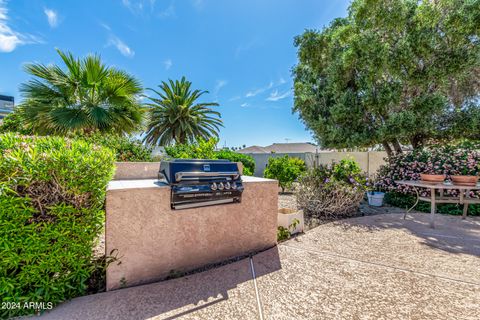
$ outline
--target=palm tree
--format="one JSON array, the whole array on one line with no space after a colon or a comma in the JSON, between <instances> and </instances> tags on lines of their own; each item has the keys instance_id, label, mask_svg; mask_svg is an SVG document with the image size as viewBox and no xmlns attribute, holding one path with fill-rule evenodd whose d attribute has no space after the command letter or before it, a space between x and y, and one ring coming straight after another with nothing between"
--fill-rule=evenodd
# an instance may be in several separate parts
<instances>
[{"instance_id":1,"label":"palm tree","mask_svg":"<svg viewBox=\"0 0 480 320\"><path fill-rule=\"evenodd\" d=\"M46 65L37 63L25 65L25 71L36 78L21 85L20 90L24 97L24 102L19 106L19 110L25 123L31 126L34 132L42 134L63 134L70 131L89 133L96 131L107 131L117 133L128 133L137 130L144 118L144 109L138 101L138 97L142 92L142 87L139 81L122 70L105 66L98 55L90 55L83 59L77 59L71 53L67 53L57 50L66 67L66 71L56 65Z\"/></svg>"},{"instance_id":2,"label":"palm tree","mask_svg":"<svg viewBox=\"0 0 480 320\"><path fill-rule=\"evenodd\" d=\"M172 143L183 143L192 142L200 138L207 140L212 137L218 137L218 131L222 124L220 113L209 108L212 106L218 106L218 103L199 103L195 102L205 93L209 91L191 90L191 82L182 77L180 81L175 81L169 80L169 83L163 82L158 86L161 90L161 92L150 88L146 89L153 92L159 97L146 97L153 102L146 104L151 107L150 112L150 117L144 141L152 145L168 145Z\"/></svg>"}]
</instances>

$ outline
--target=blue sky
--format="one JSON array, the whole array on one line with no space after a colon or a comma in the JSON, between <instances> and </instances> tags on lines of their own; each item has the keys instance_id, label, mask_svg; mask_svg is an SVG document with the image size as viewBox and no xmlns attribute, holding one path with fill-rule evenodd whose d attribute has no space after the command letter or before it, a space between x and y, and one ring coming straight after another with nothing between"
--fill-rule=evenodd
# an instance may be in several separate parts
<instances>
[{"instance_id":1,"label":"blue sky","mask_svg":"<svg viewBox=\"0 0 480 320\"><path fill-rule=\"evenodd\" d=\"M346 15L348 1L309 0L147 0L57 1L35 0L0 0L0 94L13 94L19 103L18 85L29 78L21 69L25 62L60 63L54 48L70 51L76 55L82 56L92 53L99 53L105 62L128 71L137 77L145 87L154 87L163 80L179 78L184 75L193 83L193 87L211 92L203 98L209 101L218 101L225 127L220 132L220 144L229 146L252 145L266 145L276 142L293 142L312 141L311 135L291 110L293 102L291 70L296 62L296 49L293 45L293 38L308 28L320 29L336 17Z\"/></svg>"}]
</instances>

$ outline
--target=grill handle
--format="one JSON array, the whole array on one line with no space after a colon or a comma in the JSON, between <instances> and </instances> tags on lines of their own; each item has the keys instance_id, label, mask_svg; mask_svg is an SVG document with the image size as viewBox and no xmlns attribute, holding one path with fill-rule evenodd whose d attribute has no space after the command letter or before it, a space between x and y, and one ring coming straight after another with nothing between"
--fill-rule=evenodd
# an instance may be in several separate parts
<instances>
[{"instance_id":1,"label":"grill handle","mask_svg":"<svg viewBox=\"0 0 480 320\"><path fill-rule=\"evenodd\" d=\"M228 176L232 176L234 180L235 179L238 179L240 173L236 172L176 172L175 177L176 181L188 180L195 179L198 177L209 177ZM190 177L194 177L192 178L183 178L187 176Z\"/></svg>"}]
</instances>

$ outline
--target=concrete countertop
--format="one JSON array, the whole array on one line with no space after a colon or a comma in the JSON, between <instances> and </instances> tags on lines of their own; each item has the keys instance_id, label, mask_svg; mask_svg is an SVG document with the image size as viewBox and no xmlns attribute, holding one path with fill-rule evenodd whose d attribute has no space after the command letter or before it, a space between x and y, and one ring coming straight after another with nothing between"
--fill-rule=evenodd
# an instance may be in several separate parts
<instances>
[{"instance_id":1,"label":"concrete countertop","mask_svg":"<svg viewBox=\"0 0 480 320\"><path fill-rule=\"evenodd\" d=\"M154 188L168 188L169 186L168 184L160 182L156 179L137 179L135 180L113 180L109 182L107 189L108 191L115 190L135 189ZM276 180L256 177L250 176L242 176L242 183L261 182L276 182Z\"/></svg>"}]
</instances>

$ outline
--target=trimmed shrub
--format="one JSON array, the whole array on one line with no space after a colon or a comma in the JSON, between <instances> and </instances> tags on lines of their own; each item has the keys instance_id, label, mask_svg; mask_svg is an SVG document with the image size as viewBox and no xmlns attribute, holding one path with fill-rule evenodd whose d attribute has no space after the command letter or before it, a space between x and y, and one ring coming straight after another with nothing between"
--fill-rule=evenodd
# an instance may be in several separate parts
<instances>
[{"instance_id":1,"label":"trimmed shrub","mask_svg":"<svg viewBox=\"0 0 480 320\"><path fill-rule=\"evenodd\" d=\"M25 135L29 135L32 134L33 130L25 125L24 125L20 115L17 110L18 109L14 109L14 111L5 116L2 120L2 122L0 125L0 133L14 132Z\"/></svg>"},{"instance_id":2,"label":"trimmed shrub","mask_svg":"<svg viewBox=\"0 0 480 320\"><path fill-rule=\"evenodd\" d=\"M142 162L149 162L153 161L152 154L152 149L146 146L139 140L116 134L109 134L97 132L89 135L82 135L72 136L72 138L83 140L90 143L112 149L115 155L116 161L135 162L135 161Z\"/></svg>"},{"instance_id":3,"label":"trimmed shrub","mask_svg":"<svg viewBox=\"0 0 480 320\"><path fill-rule=\"evenodd\" d=\"M255 161L252 156L247 155L243 154L237 153L228 149L223 149L215 153L217 158L220 159L224 159L229 160L235 162L240 162L243 164L244 168L244 174L250 176L254 174L255 168Z\"/></svg>"},{"instance_id":4,"label":"trimmed shrub","mask_svg":"<svg viewBox=\"0 0 480 320\"><path fill-rule=\"evenodd\" d=\"M469 143L464 143L461 145L453 146L449 145L443 146L434 146L420 150L416 150L392 157L388 159L388 163L379 169L376 185L376 189L384 189L387 193L385 200L388 204L402 208L411 207L414 203L417 195L412 187L397 185L394 180L420 180L420 173L446 174L448 179L451 175L458 174L476 175L479 173L480 157L480 151L473 149L477 145ZM456 214L462 214L462 206L451 204L438 204L437 211L441 213ZM418 211L430 212L430 203L419 202L416 208ZM475 215L480 213L480 205L469 205L469 214ZM429 189L418 189L421 196L429 197L430 193ZM458 196L459 191L454 189L446 191L446 195ZM471 197L480 197L480 192L470 192Z\"/></svg>"},{"instance_id":5,"label":"trimmed shrub","mask_svg":"<svg viewBox=\"0 0 480 320\"><path fill-rule=\"evenodd\" d=\"M281 188L283 193L286 188L290 188L295 180L306 170L306 165L304 161L298 158L292 157L286 155L282 157L273 157L269 158L267 166L264 172L264 177L278 180Z\"/></svg>"},{"instance_id":6,"label":"trimmed shrub","mask_svg":"<svg viewBox=\"0 0 480 320\"><path fill-rule=\"evenodd\" d=\"M334 163L330 166L322 165L316 168L309 170L299 178L298 184L295 189L295 193L298 206L303 209L307 217L322 218L334 218L350 216L357 212L366 190L366 177L356 162L350 159L345 159L338 163Z\"/></svg>"},{"instance_id":7,"label":"trimmed shrub","mask_svg":"<svg viewBox=\"0 0 480 320\"><path fill-rule=\"evenodd\" d=\"M114 173L114 156L112 151L83 141L66 139L58 137L30 137L10 134L0 135L0 286L2 293L2 302L13 302L21 304L34 302L55 304L86 293L90 279L97 269L93 255L93 249L96 240L103 227L104 217L104 202L107 185ZM1 318L12 317L36 312L36 310L27 308L0 309Z\"/></svg>"},{"instance_id":8,"label":"trimmed shrub","mask_svg":"<svg viewBox=\"0 0 480 320\"><path fill-rule=\"evenodd\" d=\"M198 142L190 144L177 144L173 146L169 146L165 147L165 151L170 157L180 159L223 159L242 163L244 167L244 175L253 175L255 168L255 162L252 156L237 153L227 149L223 149L219 151L214 150L219 140L212 138L208 140L199 139Z\"/></svg>"}]
</instances>

